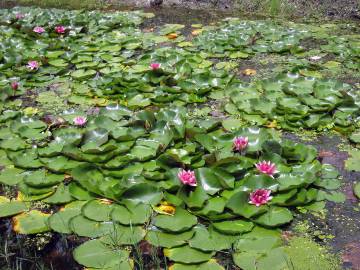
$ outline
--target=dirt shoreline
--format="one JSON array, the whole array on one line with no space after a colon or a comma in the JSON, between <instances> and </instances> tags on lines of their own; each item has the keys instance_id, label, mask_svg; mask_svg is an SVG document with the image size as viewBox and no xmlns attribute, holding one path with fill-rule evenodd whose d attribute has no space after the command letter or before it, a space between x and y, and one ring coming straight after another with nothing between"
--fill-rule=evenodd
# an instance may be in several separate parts
<instances>
[{"instance_id":1,"label":"dirt shoreline","mask_svg":"<svg viewBox=\"0 0 360 270\"><path fill-rule=\"evenodd\" d=\"M0 8L10 8L19 5L29 5L45 7L51 7L75 9L83 8L88 9L104 9L108 10L115 9L146 9L151 8L160 10L164 9L166 10L172 8L194 10L204 12L225 12L237 16L247 15L250 16L270 16L270 10L269 1L259 0L85 0L80 3L66 0L57 1L47 0L40 2L37 0L4 0L0 2ZM289 19L302 20L343 20L356 21L360 22L360 0L280 0L281 4L278 8L275 16Z\"/></svg>"}]
</instances>

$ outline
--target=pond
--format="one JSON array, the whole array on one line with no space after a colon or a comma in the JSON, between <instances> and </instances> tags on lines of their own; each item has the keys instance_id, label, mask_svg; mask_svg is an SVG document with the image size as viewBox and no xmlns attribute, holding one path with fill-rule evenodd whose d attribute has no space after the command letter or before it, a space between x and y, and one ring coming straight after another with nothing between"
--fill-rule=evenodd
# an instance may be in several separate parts
<instances>
[{"instance_id":1,"label":"pond","mask_svg":"<svg viewBox=\"0 0 360 270\"><path fill-rule=\"evenodd\" d=\"M359 222L360 122L360 34L356 21L292 21L260 15L242 15L234 11L196 10L182 8L110 9L105 11L67 10L17 6L0 10L0 234L0 269L171 269L175 270L188 269L359 269L360 226Z\"/></svg>"}]
</instances>

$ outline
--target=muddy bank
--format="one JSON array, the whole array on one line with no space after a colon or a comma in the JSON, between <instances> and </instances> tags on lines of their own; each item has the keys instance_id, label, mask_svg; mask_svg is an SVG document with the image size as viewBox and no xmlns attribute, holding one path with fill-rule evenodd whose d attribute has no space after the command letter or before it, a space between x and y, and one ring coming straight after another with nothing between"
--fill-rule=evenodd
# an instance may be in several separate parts
<instances>
[{"instance_id":1,"label":"muddy bank","mask_svg":"<svg viewBox=\"0 0 360 270\"><path fill-rule=\"evenodd\" d=\"M280 0L278 4L273 11L270 2L272 1L254 0L93 0L75 1L61 0L57 1L53 0L45 0L40 2L37 0L2 0L0 3L0 8L9 8L18 5L32 5L44 7L51 7L75 9L104 9L108 10L115 9L148 9L150 8L158 10L156 12L162 13L164 8L167 13L171 10L195 10L200 18L205 14L213 14L219 12L224 12L232 14L234 16L243 16L244 14L248 16L269 16L270 14L275 16L301 20L315 19L316 20L345 20L360 21L360 1L354 0ZM182 13L184 17L187 14Z\"/></svg>"},{"instance_id":2,"label":"muddy bank","mask_svg":"<svg viewBox=\"0 0 360 270\"><path fill-rule=\"evenodd\" d=\"M340 189L346 196L345 202L339 203L327 202L326 208L327 213L325 218L316 217L312 215L303 216L299 219L308 221L309 227L308 231L314 235L318 234L317 239L320 242L324 242L328 244L336 254L340 254L344 264L343 265L345 269L349 269L356 270L360 269L360 226L359 222L360 216L360 212L358 208L358 201L353 192L353 188L354 182L359 181L360 173L356 172L352 172L345 169L344 162L348 157L348 153L342 150L339 146L343 144L342 138L338 135L331 134L327 135L322 135L310 142L306 140L301 139L293 133L286 133L283 137L314 146L319 152L319 160L324 164L330 164L336 167L342 177L342 185Z\"/></svg>"},{"instance_id":3,"label":"muddy bank","mask_svg":"<svg viewBox=\"0 0 360 270\"><path fill-rule=\"evenodd\" d=\"M360 20L360 12L359 1L355 0L326 0L322 1L316 0L282 0L281 3L276 9L275 15L298 18L316 18L339 19ZM160 8L165 7L176 7L192 9L201 9L206 10L213 9L237 13L264 14L268 14L270 11L270 6L267 1L251 0L134 0L110 0L109 4L116 6L134 6L139 8L150 7Z\"/></svg>"}]
</instances>

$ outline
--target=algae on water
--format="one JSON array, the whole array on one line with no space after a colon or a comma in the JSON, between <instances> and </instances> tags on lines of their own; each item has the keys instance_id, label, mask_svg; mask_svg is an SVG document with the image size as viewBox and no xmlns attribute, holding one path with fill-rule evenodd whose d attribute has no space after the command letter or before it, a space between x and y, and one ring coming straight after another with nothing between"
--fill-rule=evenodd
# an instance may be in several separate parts
<instances>
[{"instance_id":1,"label":"algae on water","mask_svg":"<svg viewBox=\"0 0 360 270\"><path fill-rule=\"evenodd\" d=\"M336 255L332 254L324 247L315 242L309 237L303 237L297 236L290 239L288 244L285 248L285 252L289 255L290 269L295 270L338 270L342 269L340 263L340 259Z\"/></svg>"}]
</instances>

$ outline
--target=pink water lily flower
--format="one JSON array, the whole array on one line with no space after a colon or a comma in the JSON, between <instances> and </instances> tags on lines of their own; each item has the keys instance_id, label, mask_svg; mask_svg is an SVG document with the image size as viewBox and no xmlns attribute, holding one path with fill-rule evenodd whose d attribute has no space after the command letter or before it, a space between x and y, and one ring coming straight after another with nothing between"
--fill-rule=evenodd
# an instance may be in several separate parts
<instances>
[{"instance_id":1,"label":"pink water lily flower","mask_svg":"<svg viewBox=\"0 0 360 270\"><path fill-rule=\"evenodd\" d=\"M55 32L59 34L64 34L66 29L65 28L64 26L60 25L55 27Z\"/></svg>"},{"instance_id":2,"label":"pink water lily flower","mask_svg":"<svg viewBox=\"0 0 360 270\"><path fill-rule=\"evenodd\" d=\"M236 152L240 152L244 150L248 145L248 137L244 137L240 136L242 137L235 137L233 141L233 151Z\"/></svg>"},{"instance_id":3,"label":"pink water lily flower","mask_svg":"<svg viewBox=\"0 0 360 270\"><path fill-rule=\"evenodd\" d=\"M256 164L255 165L259 172L266 174L272 177L277 171L276 169L276 165L270 161L262 161Z\"/></svg>"},{"instance_id":4,"label":"pink water lily flower","mask_svg":"<svg viewBox=\"0 0 360 270\"><path fill-rule=\"evenodd\" d=\"M39 63L37 61L33 60L31 61L29 61L27 67L31 70L37 70L39 67Z\"/></svg>"},{"instance_id":5,"label":"pink water lily flower","mask_svg":"<svg viewBox=\"0 0 360 270\"><path fill-rule=\"evenodd\" d=\"M263 189L258 189L251 193L250 192L249 203L249 204L253 204L257 207L258 207L265 204L272 199L272 196L270 196L271 192L271 190Z\"/></svg>"},{"instance_id":6,"label":"pink water lily flower","mask_svg":"<svg viewBox=\"0 0 360 270\"><path fill-rule=\"evenodd\" d=\"M13 82L11 82L11 88L15 91L18 89L19 85L19 83L15 81Z\"/></svg>"},{"instance_id":7,"label":"pink water lily flower","mask_svg":"<svg viewBox=\"0 0 360 270\"><path fill-rule=\"evenodd\" d=\"M23 19L25 16L25 15L21 13L17 13L15 16L17 20Z\"/></svg>"},{"instance_id":8,"label":"pink water lily flower","mask_svg":"<svg viewBox=\"0 0 360 270\"><path fill-rule=\"evenodd\" d=\"M159 63L152 63L151 62L150 67L152 70L156 70L160 68L161 66L161 64Z\"/></svg>"},{"instance_id":9,"label":"pink water lily flower","mask_svg":"<svg viewBox=\"0 0 360 270\"><path fill-rule=\"evenodd\" d=\"M178 177L181 182L186 185L193 186L197 186L197 183L194 171L188 170L189 171L183 170L182 170L178 173Z\"/></svg>"},{"instance_id":10,"label":"pink water lily flower","mask_svg":"<svg viewBox=\"0 0 360 270\"><path fill-rule=\"evenodd\" d=\"M87 118L86 117L78 116L74 118L73 121L75 125L80 126L84 126L86 124L87 120Z\"/></svg>"},{"instance_id":11,"label":"pink water lily flower","mask_svg":"<svg viewBox=\"0 0 360 270\"><path fill-rule=\"evenodd\" d=\"M44 33L45 31L45 29L43 27L37 26L33 29L33 32L40 34Z\"/></svg>"}]
</instances>

